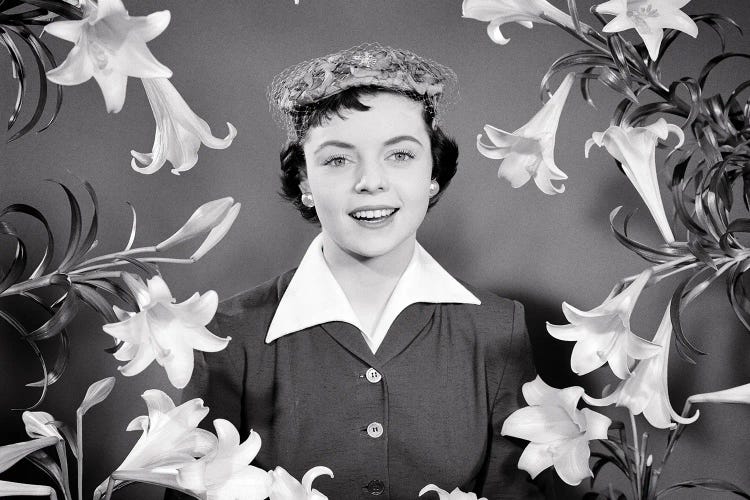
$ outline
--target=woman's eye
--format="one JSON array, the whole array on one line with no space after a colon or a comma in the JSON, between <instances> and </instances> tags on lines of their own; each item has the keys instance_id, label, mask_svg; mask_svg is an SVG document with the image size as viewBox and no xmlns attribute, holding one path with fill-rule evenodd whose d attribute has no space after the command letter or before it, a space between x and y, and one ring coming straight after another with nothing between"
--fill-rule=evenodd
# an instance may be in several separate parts
<instances>
[{"instance_id":1,"label":"woman's eye","mask_svg":"<svg viewBox=\"0 0 750 500\"><path fill-rule=\"evenodd\" d=\"M325 166L341 167L345 166L348 160L347 157L335 155L337 156L332 156L326 159L323 163Z\"/></svg>"},{"instance_id":2,"label":"woman's eye","mask_svg":"<svg viewBox=\"0 0 750 500\"><path fill-rule=\"evenodd\" d=\"M390 157L394 160L398 162L404 162L412 159L415 157L414 154L408 151L396 151L391 154Z\"/></svg>"}]
</instances>

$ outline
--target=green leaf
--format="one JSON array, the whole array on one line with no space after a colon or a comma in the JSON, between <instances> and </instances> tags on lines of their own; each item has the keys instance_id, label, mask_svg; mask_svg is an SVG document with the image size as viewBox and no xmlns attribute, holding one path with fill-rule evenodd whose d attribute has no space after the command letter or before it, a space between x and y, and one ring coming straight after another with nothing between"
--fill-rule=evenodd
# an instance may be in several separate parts
<instances>
[{"instance_id":1,"label":"green leaf","mask_svg":"<svg viewBox=\"0 0 750 500\"><path fill-rule=\"evenodd\" d=\"M687 348L692 354L701 355L707 354L693 345L685 335L682 326L680 318L683 304L684 291L690 288L697 274L696 273L684 280L678 285L673 293L670 305L670 317L675 335L675 343L678 348L678 353L687 361L692 364L696 363L691 357L680 348Z\"/></svg>"},{"instance_id":2,"label":"green leaf","mask_svg":"<svg viewBox=\"0 0 750 500\"><path fill-rule=\"evenodd\" d=\"M55 383L60 378L67 367L70 355L69 338L67 331L63 327L57 336L59 340L59 347L52 370L46 375L46 379L26 384L28 387L40 387L46 384L51 385ZM55 312L52 308L48 307L41 298L29 292L22 292L21 296L31 300L41 307L45 309L50 316L54 316Z\"/></svg>"},{"instance_id":3,"label":"green leaf","mask_svg":"<svg viewBox=\"0 0 750 500\"><path fill-rule=\"evenodd\" d=\"M596 106L590 94L589 84L590 80L596 78L598 75L594 74L595 68L588 68L582 72L577 74L577 76L580 80L580 88L582 96L587 103L591 106L596 109Z\"/></svg>"},{"instance_id":4,"label":"green leaf","mask_svg":"<svg viewBox=\"0 0 750 500\"><path fill-rule=\"evenodd\" d=\"M610 222L610 227L616 239L624 246L650 262L662 263L673 257L681 255L685 253L676 248L666 246L659 249L650 247L634 240L627 236L627 227L629 220L635 212L635 210L626 216L623 225L623 232L621 232L614 226L614 221L622 206L614 208L610 214L609 218Z\"/></svg>"},{"instance_id":5,"label":"green leaf","mask_svg":"<svg viewBox=\"0 0 750 500\"><path fill-rule=\"evenodd\" d=\"M90 226L86 236L71 260L72 263L78 262L86 253L93 249L96 244L96 238L98 230L98 211L99 207L96 193L92 185L88 182L84 180L82 183L89 195L92 203L92 213Z\"/></svg>"},{"instance_id":6,"label":"green leaf","mask_svg":"<svg viewBox=\"0 0 750 500\"><path fill-rule=\"evenodd\" d=\"M26 248L13 225L0 220L0 235L7 235L13 237L16 241L16 248L14 258L8 270L0 281L0 294L18 281L23 273L26 266Z\"/></svg>"},{"instance_id":7,"label":"green leaf","mask_svg":"<svg viewBox=\"0 0 750 500\"><path fill-rule=\"evenodd\" d=\"M750 266L750 261L739 262L733 266L727 279L727 291L731 305L737 317L742 323L746 330L750 331L750 303L741 280L745 272Z\"/></svg>"},{"instance_id":8,"label":"green leaf","mask_svg":"<svg viewBox=\"0 0 750 500\"><path fill-rule=\"evenodd\" d=\"M731 58L739 58L750 59L750 54L732 52L720 54L709 60L702 68L698 78L698 83L701 89L703 90L708 77L715 67L720 63Z\"/></svg>"},{"instance_id":9,"label":"green leaf","mask_svg":"<svg viewBox=\"0 0 750 500\"><path fill-rule=\"evenodd\" d=\"M630 87L627 81L622 78L618 73L609 68L602 68L600 73L597 79L606 86L618 93L619 93L630 99L636 103L638 103L638 99L636 95Z\"/></svg>"},{"instance_id":10,"label":"green leaf","mask_svg":"<svg viewBox=\"0 0 750 500\"><path fill-rule=\"evenodd\" d=\"M0 309L0 318L10 325L31 348L39 361L43 372L43 380L47 380L48 376L48 372L43 355L34 341L28 338L28 333L24 326L14 317ZM42 392L37 402L30 407L23 409L26 410L33 410L43 401L47 391L47 384L45 383L42 388Z\"/></svg>"},{"instance_id":11,"label":"green leaf","mask_svg":"<svg viewBox=\"0 0 750 500\"><path fill-rule=\"evenodd\" d=\"M40 326L28 334L31 340L37 341L49 338L59 334L62 329L74 318L78 311L78 303L76 294L68 290L63 297L61 304L56 310L53 316Z\"/></svg>"},{"instance_id":12,"label":"green leaf","mask_svg":"<svg viewBox=\"0 0 750 500\"><path fill-rule=\"evenodd\" d=\"M9 138L8 142L12 142L29 132L38 122L42 115L47 99L47 87L46 70L44 62L43 50L40 45L38 39L29 29L22 25L18 26L6 26L5 28L15 33L29 46L33 55L33 59L37 70L37 74L39 83L37 91L37 103L32 115L24 126Z\"/></svg>"},{"instance_id":13,"label":"green leaf","mask_svg":"<svg viewBox=\"0 0 750 500\"><path fill-rule=\"evenodd\" d=\"M50 455L43 450L38 450L26 456L25 459L27 460L42 471L56 483L60 490L65 491L62 472L58 465L50 456Z\"/></svg>"},{"instance_id":14,"label":"green leaf","mask_svg":"<svg viewBox=\"0 0 750 500\"><path fill-rule=\"evenodd\" d=\"M111 323L119 321L112 308L111 304L107 301L97 292L95 287L85 283L78 283L73 285L74 291L85 304L102 316L106 323Z\"/></svg>"},{"instance_id":15,"label":"green leaf","mask_svg":"<svg viewBox=\"0 0 750 500\"><path fill-rule=\"evenodd\" d=\"M696 488L705 489L711 491L719 491L732 493L746 499L750 499L750 494L735 484L727 481L707 478L705 479L696 479L675 484L655 494L657 499L680 489L687 488Z\"/></svg>"},{"instance_id":16,"label":"green leaf","mask_svg":"<svg viewBox=\"0 0 750 500\"><path fill-rule=\"evenodd\" d=\"M79 20L83 18L83 11L80 9L64 1L44 0L24 0L24 2L60 15L65 18L71 20Z\"/></svg>"},{"instance_id":17,"label":"green leaf","mask_svg":"<svg viewBox=\"0 0 750 500\"><path fill-rule=\"evenodd\" d=\"M81 417L92 407L104 401L109 395L114 387L115 381L115 377L108 377L92 384L88 389L83 401L75 413Z\"/></svg>"},{"instance_id":18,"label":"green leaf","mask_svg":"<svg viewBox=\"0 0 750 500\"><path fill-rule=\"evenodd\" d=\"M23 59L15 43L2 25L0 27L0 40L10 55L13 71L14 78L17 79L17 87L16 100L10 117L9 118L7 127L9 131L15 123L22 109L26 85L26 71Z\"/></svg>"},{"instance_id":19,"label":"green leaf","mask_svg":"<svg viewBox=\"0 0 750 500\"><path fill-rule=\"evenodd\" d=\"M28 279L34 279L43 275L49 265L54 253L54 238L50 227L46 219L43 214L33 207L25 204L13 204L8 206L0 213L0 217L9 213L22 213L30 216L36 219L44 226L47 236L47 241L42 259L35 270L31 274Z\"/></svg>"},{"instance_id":20,"label":"green leaf","mask_svg":"<svg viewBox=\"0 0 750 500\"><path fill-rule=\"evenodd\" d=\"M71 224L69 240L62 262L59 266L59 271L64 272L73 264L72 260L80 243L82 224L80 205L71 191L63 183L50 179L50 182L57 184L64 190L68 200L71 213Z\"/></svg>"}]
</instances>

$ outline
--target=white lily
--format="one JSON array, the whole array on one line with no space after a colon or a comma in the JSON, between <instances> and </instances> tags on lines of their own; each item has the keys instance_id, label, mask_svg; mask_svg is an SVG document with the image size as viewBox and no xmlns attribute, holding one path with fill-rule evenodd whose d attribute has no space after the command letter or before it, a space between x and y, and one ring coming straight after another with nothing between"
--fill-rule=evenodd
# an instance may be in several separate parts
<instances>
[{"instance_id":1,"label":"white lily","mask_svg":"<svg viewBox=\"0 0 750 500\"><path fill-rule=\"evenodd\" d=\"M47 412L37 411L24 411L22 415L22 420L25 425L25 430L28 435L33 438L50 437L54 437L61 441L64 439L54 424L55 420L53 416Z\"/></svg>"},{"instance_id":2,"label":"white lily","mask_svg":"<svg viewBox=\"0 0 750 500\"><path fill-rule=\"evenodd\" d=\"M463 0L462 13L463 17L476 19L480 21L489 22L487 33L493 42L503 45L508 43L510 39L503 36L499 27L506 23L515 22L531 30L534 22L542 24L553 24L541 16L554 20L558 23L573 29L573 22L571 16L558 9L545 0Z\"/></svg>"},{"instance_id":3,"label":"white lily","mask_svg":"<svg viewBox=\"0 0 750 500\"><path fill-rule=\"evenodd\" d=\"M644 359L655 355L660 351L660 347L637 336L630 330L630 318L639 296L652 274L648 269L640 274L629 286L619 293L609 297L600 305L588 311L582 311L564 302L561 308L570 325L554 325L547 322L547 331L554 337L560 340L576 342L571 355L571 370L579 375L584 375L608 363L614 374L622 380L630 374L629 364L631 359Z\"/></svg>"},{"instance_id":4,"label":"white lily","mask_svg":"<svg viewBox=\"0 0 750 500\"><path fill-rule=\"evenodd\" d=\"M182 487L196 493L207 500L264 500L269 496L271 479L267 472L260 468L249 465L255 458L261 446L261 440L258 434L251 430L249 437L245 442L240 444L239 433L231 422L217 418L214 422L218 439L217 449L194 462L188 464L178 470L177 482Z\"/></svg>"},{"instance_id":5,"label":"white lily","mask_svg":"<svg viewBox=\"0 0 750 500\"><path fill-rule=\"evenodd\" d=\"M206 239L200 248L200 254L196 257L197 252L191 257L197 260L220 241L226 233L238 215L241 204L235 203L232 197L226 197L205 203L195 210L188 220L178 231L155 247L157 251L164 251L188 240L207 232L209 233Z\"/></svg>"},{"instance_id":6,"label":"white lily","mask_svg":"<svg viewBox=\"0 0 750 500\"><path fill-rule=\"evenodd\" d=\"M695 421L699 415L698 411L690 418L682 417L672 408L668 392L668 359L672 326L670 316L670 307L668 306L652 342L660 346L658 355L640 361L628 378L622 381L610 395L600 399L590 397L584 394L583 398L588 404L596 406L606 406L614 403L618 406L626 407L633 416L642 413L648 422L653 426L659 428L670 428L676 426L672 421L684 424L689 424Z\"/></svg>"},{"instance_id":7,"label":"white lily","mask_svg":"<svg viewBox=\"0 0 750 500\"><path fill-rule=\"evenodd\" d=\"M123 272L123 279L136 298L140 312L128 312L114 306L115 314L122 321L103 325L103 331L124 343L113 355L117 360L130 362L118 368L124 376L132 376L141 372L155 360L164 368L173 387L184 388L191 378L194 365L193 350L215 352L224 349L231 339L215 336L205 327L212 319L218 306L218 295L212 290L202 295L196 293L183 303L176 304L167 285L160 276L154 276L145 284L139 276Z\"/></svg>"},{"instance_id":8,"label":"white lily","mask_svg":"<svg viewBox=\"0 0 750 500\"><path fill-rule=\"evenodd\" d=\"M440 500L488 500L483 497L478 499L476 494L472 492L467 493L462 491L457 487L449 493L433 484L429 484L422 488L419 493L420 498L425 492L433 491L437 493Z\"/></svg>"},{"instance_id":9,"label":"white lily","mask_svg":"<svg viewBox=\"0 0 750 500\"><path fill-rule=\"evenodd\" d=\"M47 72L47 78L52 82L63 85L75 85L85 82L93 76L101 88L108 112L119 112L124 104L128 77L149 78L169 78L172 74L171 70L157 61L145 44L162 33L170 21L170 11L159 11L144 17L130 17L121 0L100 0L95 8L88 8L86 17L81 20L64 20L51 23L44 30L52 35L76 44L60 66Z\"/></svg>"},{"instance_id":10,"label":"white lily","mask_svg":"<svg viewBox=\"0 0 750 500\"><path fill-rule=\"evenodd\" d=\"M38 450L49 446L53 446L58 442L58 438L54 436L44 436L32 440L8 445L0 446L0 473L6 470L26 456ZM50 496L51 499L56 500L57 496L54 490L47 486L20 483L4 481L0 481L0 497L17 496Z\"/></svg>"},{"instance_id":11,"label":"white lily","mask_svg":"<svg viewBox=\"0 0 750 500\"><path fill-rule=\"evenodd\" d=\"M655 159L655 148L659 139L665 140L671 131L677 136L679 142L673 149L679 148L684 143L684 134L681 128L673 124L669 124L661 118L654 123L645 127L611 126L603 132L594 132L591 139L587 140L585 147L585 155L587 159L592 145L604 146L610 155L620 162L626 175L636 189L648 208L664 239L668 244L675 241L666 215L659 190Z\"/></svg>"},{"instance_id":12,"label":"white lily","mask_svg":"<svg viewBox=\"0 0 750 500\"><path fill-rule=\"evenodd\" d=\"M48 486L22 483L4 481L0 480L0 497L36 496L49 496L51 500L57 500L57 495L54 489Z\"/></svg>"},{"instance_id":13,"label":"white lily","mask_svg":"<svg viewBox=\"0 0 750 500\"><path fill-rule=\"evenodd\" d=\"M127 427L127 431L142 430L142 435L117 470L122 471L148 470L173 471L195 461L195 457L201 457L214 451L217 445L217 438L210 432L196 427L209 411L198 397L176 407L170 396L159 390L151 389L144 392L142 396L148 406L148 414L137 417L131 421ZM107 487L107 480L97 487L94 498L98 498L103 495Z\"/></svg>"},{"instance_id":14,"label":"white lily","mask_svg":"<svg viewBox=\"0 0 750 500\"><path fill-rule=\"evenodd\" d=\"M173 165L171 172L177 175L192 168L198 161L198 151L202 143L212 149L224 149L230 146L237 132L232 123L227 123L229 134L222 139L213 136L209 126L204 120L194 113L170 81L165 78L144 78L142 81L155 118L156 130L152 153L140 153L132 150L131 167L140 173L149 174L156 172L168 161Z\"/></svg>"},{"instance_id":15,"label":"white lily","mask_svg":"<svg viewBox=\"0 0 750 500\"><path fill-rule=\"evenodd\" d=\"M329 468L322 466L317 466L312 468L303 475L301 482L297 480L286 471L283 467L277 466L273 471L269 471L268 473L272 481L269 500L327 500L327 497L317 490L312 488L312 483L316 477L325 474L334 478L333 472Z\"/></svg>"},{"instance_id":16,"label":"white lily","mask_svg":"<svg viewBox=\"0 0 750 500\"><path fill-rule=\"evenodd\" d=\"M590 452L588 441L607 438L607 431L611 423L609 418L586 408L578 410L577 405L584 392L583 388L577 386L560 389L549 387L538 375L535 380L525 383L522 388L525 400L530 406L518 409L506 419L500 433L530 441L519 459L518 468L527 471L533 479L544 469L553 466L562 480L571 485L578 485L584 478L593 476L589 464Z\"/></svg>"},{"instance_id":17,"label":"white lily","mask_svg":"<svg viewBox=\"0 0 750 500\"><path fill-rule=\"evenodd\" d=\"M685 6L691 0L610 0L596 6L595 9L598 13L617 16L603 27L603 31L609 33L624 31L630 29L635 29L644 42L652 61L658 58L664 28L680 30L694 38L698 35L698 27L690 17L679 9Z\"/></svg>"},{"instance_id":18,"label":"white lily","mask_svg":"<svg viewBox=\"0 0 750 500\"><path fill-rule=\"evenodd\" d=\"M550 195L564 192L564 186L556 187L550 181L567 179L567 175L555 166L554 155L555 137L562 109L566 100L575 77L574 73L569 73L552 96L537 114L526 124L512 133L487 125L483 128L492 145L482 144L482 134L477 135L477 147L480 153L488 158L503 160L498 171L498 177L507 179L514 189L523 185L533 177L538 188L543 192Z\"/></svg>"},{"instance_id":19,"label":"white lily","mask_svg":"<svg viewBox=\"0 0 750 500\"><path fill-rule=\"evenodd\" d=\"M750 383L723 390L707 393L696 394L688 398L688 402L693 403L725 403L746 404L750 404Z\"/></svg>"}]
</instances>

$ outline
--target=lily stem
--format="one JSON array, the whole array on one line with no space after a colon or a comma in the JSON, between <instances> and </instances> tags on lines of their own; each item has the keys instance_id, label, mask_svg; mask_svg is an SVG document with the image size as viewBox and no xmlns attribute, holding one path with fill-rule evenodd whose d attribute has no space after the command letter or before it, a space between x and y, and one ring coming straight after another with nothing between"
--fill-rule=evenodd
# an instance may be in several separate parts
<instances>
[{"instance_id":1,"label":"lily stem","mask_svg":"<svg viewBox=\"0 0 750 500\"><path fill-rule=\"evenodd\" d=\"M640 451L637 426L634 414L632 412L628 411L630 418L633 436L634 456L635 465L636 473L636 492L639 499L641 498L642 489L641 486L641 462Z\"/></svg>"},{"instance_id":2,"label":"lily stem","mask_svg":"<svg viewBox=\"0 0 750 500\"><path fill-rule=\"evenodd\" d=\"M77 475L78 497L79 500L83 500L83 452L84 454L83 445L83 441L82 437L83 429L82 423L83 415L79 408L76 413L76 438L78 451L77 464Z\"/></svg>"},{"instance_id":3,"label":"lily stem","mask_svg":"<svg viewBox=\"0 0 750 500\"><path fill-rule=\"evenodd\" d=\"M56 449L60 463L61 469L63 488L64 488L63 495L66 500L73 500L70 489L68 467L65 443L61 439L56 445Z\"/></svg>"},{"instance_id":4,"label":"lily stem","mask_svg":"<svg viewBox=\"0 0 750 500\"><path fill-rule=\"evenodd\" d=\"M139 253L150 252L156 252L156 246L151 246L149 247L141 247L124 251L117 252L104 255L92 258L87 260L80 263L79 266L88 266L94 263L118 258L120 256L126 256L135 254Z\"/></svg>"}]
</instances>

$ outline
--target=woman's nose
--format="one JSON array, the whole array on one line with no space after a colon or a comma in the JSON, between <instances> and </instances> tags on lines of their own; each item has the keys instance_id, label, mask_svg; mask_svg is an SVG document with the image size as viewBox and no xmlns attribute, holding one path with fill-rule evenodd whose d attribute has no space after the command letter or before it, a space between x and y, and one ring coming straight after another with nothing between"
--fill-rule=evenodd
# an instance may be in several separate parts
<instances>
[{"instance_id":1,"label":"woman's nose","mask_svg":"<svg viewBox=\"0 0 750 500\"><path fill-rule=\"evenodd\" d=\"M363 163L358 170L358 178L354 189L359 193L386 191L389 186L386 172L383 165L375 161L369 161Z\"/></svg>"}]
</instances>

